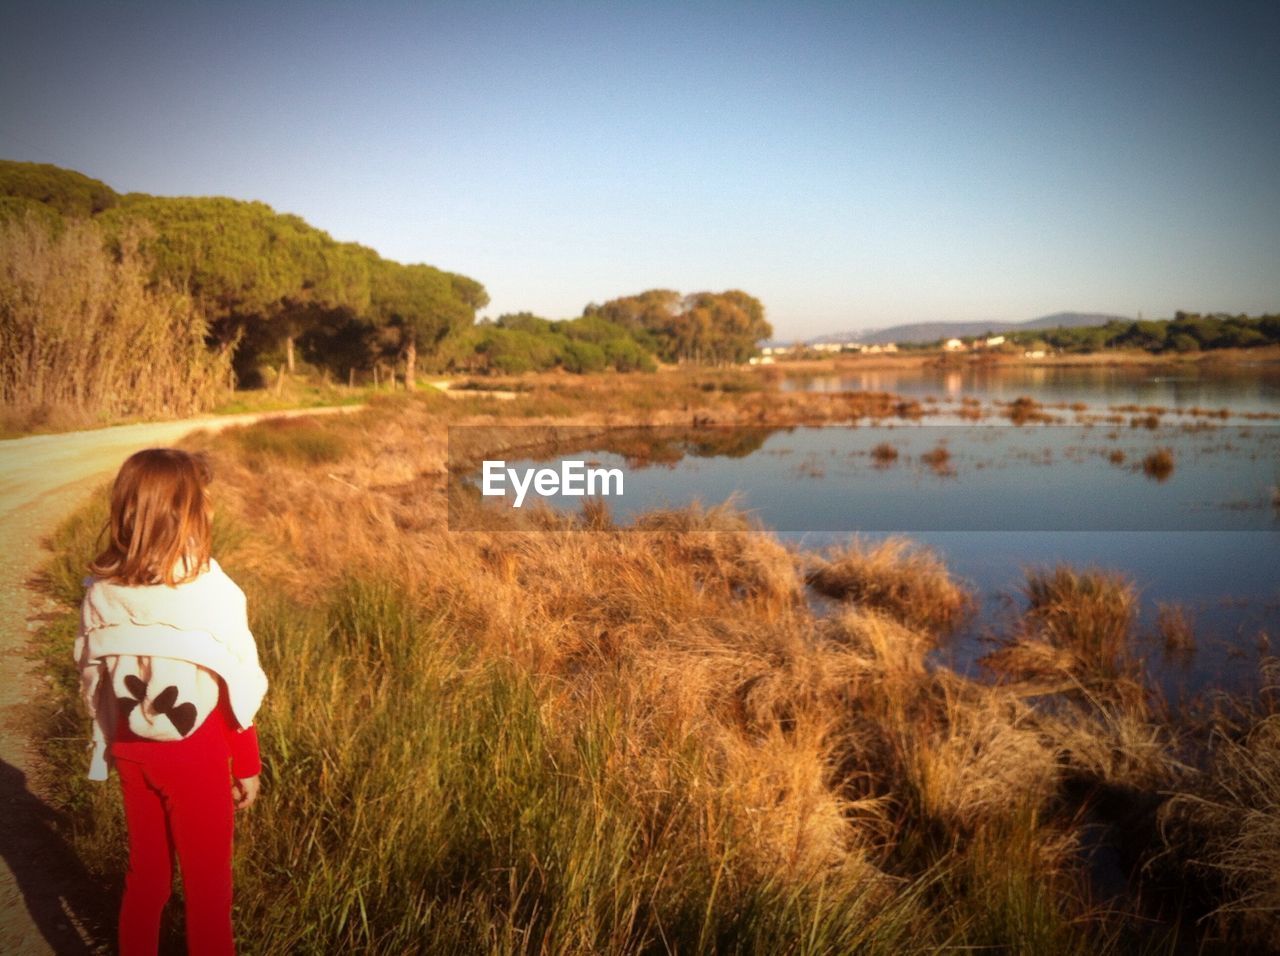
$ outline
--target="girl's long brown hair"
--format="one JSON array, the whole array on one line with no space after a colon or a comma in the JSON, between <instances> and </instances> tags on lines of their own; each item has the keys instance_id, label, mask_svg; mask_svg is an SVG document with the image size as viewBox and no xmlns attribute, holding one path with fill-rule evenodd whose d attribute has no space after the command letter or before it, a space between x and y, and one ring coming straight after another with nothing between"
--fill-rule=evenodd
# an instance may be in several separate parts
<instances>
[{"instance_id":1,"label":"girl's long brown hair","mask_svg":"<svg viewBox=\"0 0 1280 956\"><path fill-rule=\"evenodd\" d=\"M204 458L174 448L157 448L137 452L124 462L112 486L109 519L102 532L108 543L88 567L91 575L127 585L177 584L195 577L208 568L211 548L211 512L208 493L211 472Z\"/></svg>"}]
</instances>

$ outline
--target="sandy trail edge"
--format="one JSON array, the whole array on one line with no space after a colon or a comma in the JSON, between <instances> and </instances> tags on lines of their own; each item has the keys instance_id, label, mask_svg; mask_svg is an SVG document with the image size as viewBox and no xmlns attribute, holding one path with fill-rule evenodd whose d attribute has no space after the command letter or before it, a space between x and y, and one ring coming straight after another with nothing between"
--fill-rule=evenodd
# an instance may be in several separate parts
<instances>
[{"instance_id":1,"label":"sandy trail edge","mask_svg":"<svg viewBox=\"0 0 1280 956\"><path fill-rule=\"evenodd\" d=\"M0 604L4 610L0 622L0 826L0 954L92 953L113 951L104 935L113 933L115 900L97 899L101 889L88 883L74 858L49 826L54 815L29 785L35 756L24 718L25 705L41 692L48 679L35 672L26 654L31 636L51 609L48 599L29 588L28 582L47 556L43 542L97 485L109 479L127 456L143 448L170 445L198 429L214 431L267 418L350 412L363 406L339 407L205 417L0 441Z\"/></svg>"}]
</instances>

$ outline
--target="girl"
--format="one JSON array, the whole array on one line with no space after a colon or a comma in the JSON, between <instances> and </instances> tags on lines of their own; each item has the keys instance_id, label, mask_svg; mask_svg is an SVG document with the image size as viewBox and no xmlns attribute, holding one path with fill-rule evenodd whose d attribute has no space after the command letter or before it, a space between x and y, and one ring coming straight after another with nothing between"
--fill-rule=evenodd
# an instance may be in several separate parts
<instances>
[{"instance_id":1,"label":"girl","mask_svg":"<svg viewBox=\"0 0 1280 956\"><path fill-rule=\"evenodd\" d=\"M211 557L209 471L203 459L176 449L151 449L134 454L123 464L112 488L105 547L92 562L74 652L80 670L82 692L95 726L90 779L105 780L111 763L120 777L129 841L129 864L119 922L119 949L126 956L157 952L161 915L172 885L171 860L176 851L183 881L188 952L194 954L234 954L231 920L233 812L250 806L258 795L260 763L253 718L268 687L247 622L244 595Z\"/></svg>"}]
</instances>

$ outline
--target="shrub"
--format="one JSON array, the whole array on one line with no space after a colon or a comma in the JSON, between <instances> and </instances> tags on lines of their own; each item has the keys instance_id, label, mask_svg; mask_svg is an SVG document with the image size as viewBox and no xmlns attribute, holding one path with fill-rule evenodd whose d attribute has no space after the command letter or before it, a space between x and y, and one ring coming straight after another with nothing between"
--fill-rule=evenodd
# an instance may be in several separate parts
<instances>
[{"instance_id":1,"label":"shrub","mask_svg":"<svg viewBox=\"0 0 1280 956\"><path fill-rule=\"evenodd\" d=\"M563 356L563 367L570 372L581 373L602 371L608 364L604 350L600 346L584 341L570 341L565 346Z\"/></svg>"},{"instance_id":2,"label":"shrub","mask_svg":"<svg viewBox=\"0 0 1280 956\"><path fill-rule=\"evenodd\" d=\"M656 370L656 364L650 354L640 344L630 339L615 339L607 342L603 345L607 361L619 372L641 371L650 372Z\"/></svg>"}]
</instances>

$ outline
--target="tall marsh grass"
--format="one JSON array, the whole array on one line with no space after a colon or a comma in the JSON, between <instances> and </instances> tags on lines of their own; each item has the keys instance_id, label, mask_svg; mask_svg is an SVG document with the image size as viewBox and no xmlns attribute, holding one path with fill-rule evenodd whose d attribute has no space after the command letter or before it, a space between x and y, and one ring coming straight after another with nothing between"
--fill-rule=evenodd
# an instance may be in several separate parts
<instances>
[{"instance_id":1,"label":"tall marsh grass","mask_svg":"<svg viewBox=\"0 0 1280 956\"><path fill-rule=\"evenodd\" d=\"M0 402L5 408L4 429L21 430L46 424L88 424L129 416L182 416L212 407L228 390L231 352L216 353L205 347L206 323L189 298L173 290L152 288L135 238L125 237L116 256L106 249L99 228L88 222L69 222L55 231L33 218L0 221Z\"/></svg>"},{"instance_id":2,"label":"tall marsh grass","mask_svg":"<svg viewBox=\"0 0 1280 956\"><path fill-rule=\"evenodd\" d=\"M1024 592L1027 602L1024 626L1029 639L1043 642L1073 658L1073 668L1088 674L1115 677L1131 669L1133 662L1130 642L1137 609L1137 595L1132 583L1117 574L1093 569L1078 571L1063 564L1052 568L1031 569L1027 572Z\"/></svg>"},{"instance_id":3,"label":"tall marsh grass","mask_svg":"<svg viewBox=\"0 0 1280 956\"><path fill-rule=\"evenodd\" d=\"M1280 690L1280 662L1272 657L1263 663L1263 674L1268 686L1260 703L1213 729L1207 766L1161 809L1160 824L1171 857L1211 882L1217 904L1207 916L1225 938L1241 948L1251 947L1260 952L1280 951L1280 707L1275 696Z\"/></svg>"},{"instance_id":4,"label":"tall marsh grass","mask_svg":"<svg viewBox=\"0 0 1280 956\"><path fill-rule=\"evenodd\" d=\"M913 627L942 630L953 629L973 606L967 591L954 580L936 553L905 538L891 536L875 544L856 537L846 545L815 561L806 575L806 583L828 597L879 608Z\"/></svg>"},{"instance_id":5,"label":"tall marsh grass","mask_svg":"<svg viewBox=\"0 0 1280 956\"><path fill-rule=\"evenodd\" d=\"M1145 709L1108 698L1058 709L1036 706L1019 683L983 684L927 662L940 630L968 599L936 558L906 545L853 546L815 566L844 574L839 611L819 618L806 599L804 562L731 508L656 511L623 532L602 515L526 515L513 530L446 532L444 419L462 404L412 399L354 415L341 458L321 464L231 432L197 439L214 463L221 564L244 586L271 689L258 722L265 760L263 797L238 821L236 920L243 938L261 953L904 953L979 948L1007 952L1118 952L1136 947L1091 901L1079 850L1082 812L1063 795L1068 774L1127 774L1136 787L1166 786L1169 749ZM82 781L84 724L69 663L72 611L42 636L57 689L42 724L48 773L76 846L108 886L119 884L124 841L115 788ZM50 578L59 597L73 605L96 514L85 512L60 532ZM1076 634L1054 603L1094 587L1052 587L1037 583L1036 626ZM1118 587L1098 585L1111 609ZM1102 758L1129 747L1128 764Z\"/></svg>"}]
</instances>

